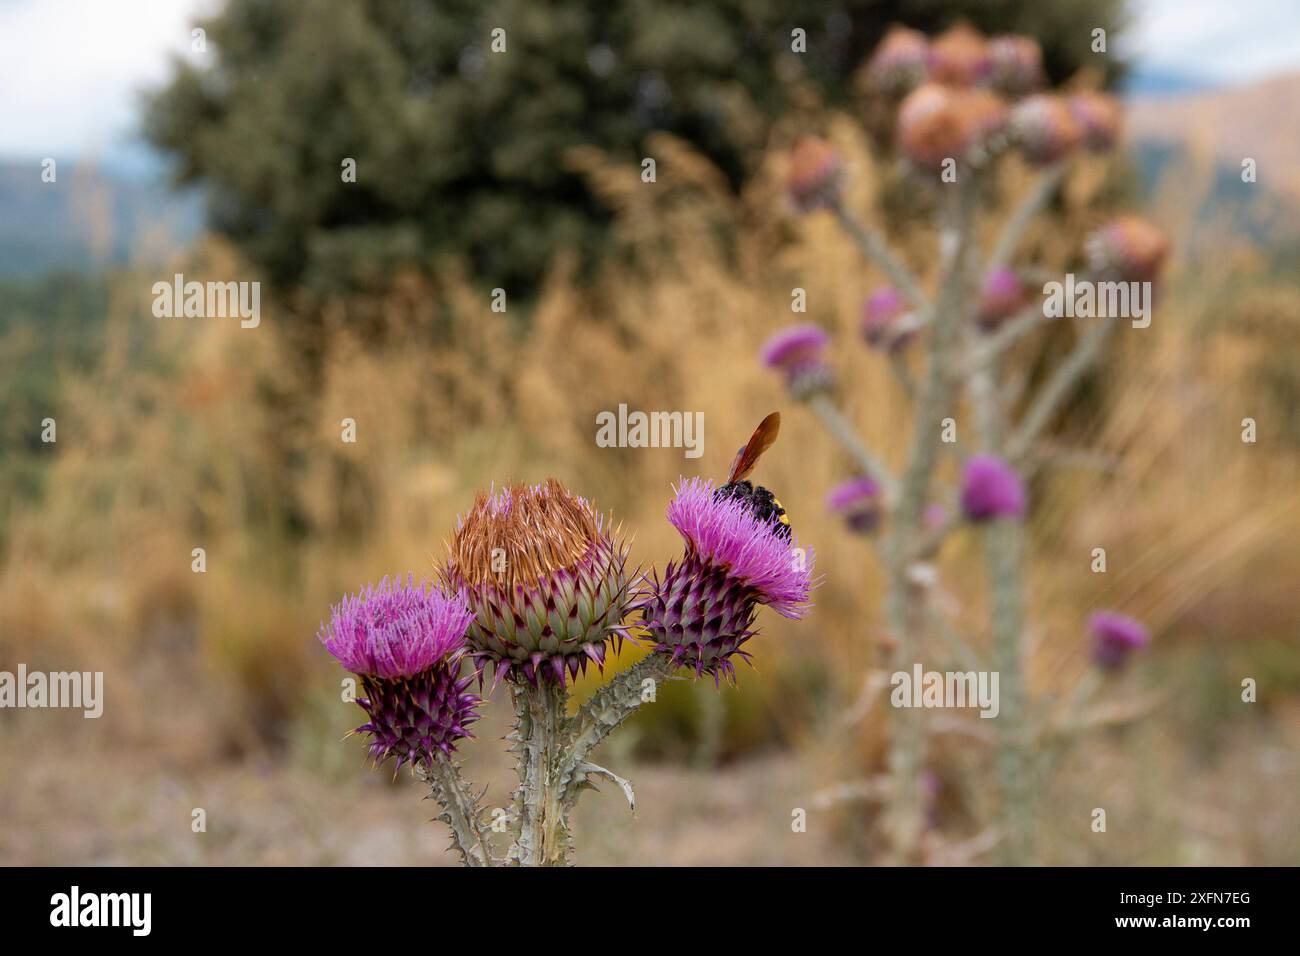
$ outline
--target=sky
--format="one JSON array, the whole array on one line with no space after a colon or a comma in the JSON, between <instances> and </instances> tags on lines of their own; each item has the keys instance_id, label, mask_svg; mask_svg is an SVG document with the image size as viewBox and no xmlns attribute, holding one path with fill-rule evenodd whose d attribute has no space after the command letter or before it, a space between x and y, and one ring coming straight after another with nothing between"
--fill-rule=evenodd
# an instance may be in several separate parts
<instances>
[{"instance_id":1,"label":"sky","mask_svg":"<svg viewBox=\"0 0 1300 956\"><path fill-rule=\"evenodd\" d=\"M166 79L171 54L189 55L191 20L219 5L221 0L0 0L0 155L83 158L119 151L132 135L138 115L138 90ZM1226 86L1289 70L1300 70L1300 2L1296 0L1131 0L1135 25L1126 47L1144 71L1172 72Z\"/></svg>"}]
</instances>

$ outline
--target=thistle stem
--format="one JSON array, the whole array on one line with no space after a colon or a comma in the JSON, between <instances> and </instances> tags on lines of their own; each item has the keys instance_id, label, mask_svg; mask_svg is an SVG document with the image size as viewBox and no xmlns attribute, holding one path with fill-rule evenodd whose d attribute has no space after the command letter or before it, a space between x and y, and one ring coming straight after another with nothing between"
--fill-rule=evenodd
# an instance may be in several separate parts
<instances>
[{"instance_id":1,"label":"thistle stem","mask_svg":"<svg viewBox=\"0 0 1300 956\"><path fill-rule=\"evenodd\" d=\"M568 865L571 842L558 774L569 739L569 720L565 714L567 694L564 688L549 680L541 679L536 686L525 684L512 686L516 715L516 733L520 756L519 785L515 795L515 844L510 853L511 860L525 866Z\"/></svg>"},{"instance_id":2,"label":"thistle stem","mask_svg":"<svg viewBox=\"0 0 1300 956\"><path fill-rule=\"evenodd\" d=\"M895 258L886 244L875 231L867 227L846 210L841 201L836 201L831 208L843 228L853 240L866 260L878 266L917 309L928 310L929 302L913 274Z\"/></svg>"},{"instance_id":3,"label":"thistle stem","mask_svg":"<svg viewBox=\"0 0 1300 956\"><path fill-rule=\"evenodd\" d=\"M825 428L838 443L853 457L860 468L879 483L885 500L891 503L896 502L899 490L897 480L884 463L861 439L854 428L844 417L826 395L818 394L811 398L809 404L821 420Z\"/></svg>"},{"instance_id":4,"label":"thistle stem","mask_svg":"<svg viewBox=\"0 0 1300 956\"><path fill-rule=\"evenodd\" d=\"M994 664L999 673L1000 703L999 719L1000 733L996 764L1001 787L1001 851L1005 865L1025 865L1032 860L1035 820L1032 769L1027 737L1026 704L1027 695L1022 644L1023 627L1022 526L1015 520L998 520L986 532L986 552L993 593Z\"/></svg>"},{"instance_id":5,"label":"thistle stem","mask_svg":"<svg viewBox=\"0 0 1300 956\"><path fill-rule=\"evenodd\" d=\"M481 810L454 762L444 754L438 754L431 765L424 767L424 778L430 786L431 794L444 809L444 820L451 828L454 847L461 853L466 865L473 867L492 866L493 862L485 829L480 822Z\"/></svg>"},{"instance_id":6,"label":"thistle stem","mask_svg":"<svg viewBox=\"0 0 1300 956\"><path fill-rule=\"evenodd\" d=\"M926 375L916 413L907 469L903 474L896 513L885 551L888 580L887 615L895 641L892 665L894 670L914 659L927 618L924 603L929 597L913 580L910 569L924 535L923 517L941 444L940 420L950 411L955 382L951 372L968 306L963 297L971 260L970 221L974 191L965 183L951 198L950 218L941 234L943 277L933 318ZM907 707L897 713L889 761L892 797L887 820L896 861L907 864L918 862L923 823L920 775L925 746L925 731L920 712Z\"/></svg>"}]
</instances>

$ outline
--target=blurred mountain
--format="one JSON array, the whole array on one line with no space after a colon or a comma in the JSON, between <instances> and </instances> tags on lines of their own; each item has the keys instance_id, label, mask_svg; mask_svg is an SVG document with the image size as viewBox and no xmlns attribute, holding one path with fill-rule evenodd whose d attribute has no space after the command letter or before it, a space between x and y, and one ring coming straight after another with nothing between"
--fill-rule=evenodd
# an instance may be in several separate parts
<instances>
[{"instance_id":1,"label":"blurred mountain","mask_svg":"<svg viewBox=\"0 0 1300 956\"><path fill-rule=\"evenodd\" d=\"M1212 220L1236 234L1273 243L1292 242L1300 233L1300 111L1293 105L1300 97L1300 73L1288 73L1245 85L1169 95L1130 95L1127 103L1129 136L1139 168L1144 193L1171 187L1189 196L1206 195L1196 217L1203 222ZM1243 160L1255 161L1255 182L1243 181Z\"/></svg>"},{"instance_id":2,"label":"blurred mountain","mask_svg":"<svg viewBox=\"0 0 1300 956\"><path fill-rule=\"evenodd\" d=\"M41 160L0 158L0 277L32 276L54 271L95 271L107 267L159 260L198 234L203 224L202 200L195 192L179 193L170 188L158 169L146 163L130 162L112 168L93 163L58 163L55 182L43 182Z\"/></svg>"}]
</instances>

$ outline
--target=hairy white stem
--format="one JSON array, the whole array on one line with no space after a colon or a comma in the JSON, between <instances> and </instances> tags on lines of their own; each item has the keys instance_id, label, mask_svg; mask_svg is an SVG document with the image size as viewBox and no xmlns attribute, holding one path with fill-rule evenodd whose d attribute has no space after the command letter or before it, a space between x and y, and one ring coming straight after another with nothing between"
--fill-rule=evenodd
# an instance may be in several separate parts
<instances>
[{"instance_id":1,"label":"hairy white stem","mask_svg":"<svg viewBox=\"0 0 1300 956\"><path fill-rule=\"evenodd\" d=\"M918 309L929 310L929 302L915 277L890 251L878 234L860 222L846 210L841 202L836 202L831 208L841 225L855 242L865 259L879 267L886 274L897 289Z\"/></svg>"},{"instance_id":2,"label":"hairy white stem","mask_svg":"<svg viewBox=\"0 0 1300 956\"><path fill-rule=\"evenodd\" d=\"M1079 338L1071 351L1051 376L1033 400L1007 445L1007 457L1014 463L1024 459L1043 430L1050 424L1063 402L1069 397L1081 378L1098 359L1116 324L1116 320L1096 319L1096 324Z\"/></svg>"},{"instance_id":3,"label":"hairy white stem","mask_svg":"<svg viewBox=\"0 0 1300 956\"><path fill-rule=\"evenodd\" d=\"M899 490L897 480L884 462L871 451L852 426L843 416L826 395L818 394L809 399L811 406L833 438L854 458L859 467L879 484L885 500L892 505L897 499Z\"/></svg>"},{"instance_id":4,"label":"hairy white stem","mask_svg":"<svg viewBox=\"0 0 1300 956\"><path fill-rule=\"evenodd\" d=\"M918 404L907 468L902 477L897 509L885 549L888 580L887 609L889 625L895 639L893 670L913 660L928 616L924 608L927 592L915 582L910 570L924 535L923 520L941 444L940 420L951 411L955 382L952 373L968 307L964 294L971 265L970 219L973 190L963 183L952 197L951 215L941 234L943 278L931 328L927 373ZM890 753L891 799L887 821L897 862L918 862L923 825L923 803L920 783L925 737L920 711L904 709L898 711Z\"/></svg>"},{"instance_id":5,"label":"hairy white stem","mask_svg":"<svg viewBox=\"0 0 1300 956\"><path fill-rule=\"evenodd\" d=\"M1065 163L1058 163L1044 171L1035 185L1016 208L1000 234L986 267L986 271L993 271L1006 265L1010 261L1030 224L1060 185L1065 173Z\"/></svg>"}]
</instances>

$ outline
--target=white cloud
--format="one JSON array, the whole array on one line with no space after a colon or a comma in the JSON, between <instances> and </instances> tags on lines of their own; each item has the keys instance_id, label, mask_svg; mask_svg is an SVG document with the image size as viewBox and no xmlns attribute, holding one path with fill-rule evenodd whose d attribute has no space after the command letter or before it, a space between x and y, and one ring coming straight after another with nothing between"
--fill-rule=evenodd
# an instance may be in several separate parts
<instances>
[{"instance_id":1,"label":"white cloud","mask_svg":"<svg viewBox=\"0 0 1300 956\"><path fill-rule=\"evenodd\" d=\"M1222 81L1240 82L1278 72L1300 70L1300 4L1293 0L1141 0L1134 6L1135 20L1127 48L1141 68L1165 70Z\"/></svg>"},{"instance_id":2,"label":"white cloud","mask_svg":"<svg viewBox=\"0 0 1300 956\"><path fill-rule=\"evenodd\" d=\"M0 135L0 154L71 156L101 154L118 146L138 123L138 90L165 79L171 53L188 54L192 20L213 8L215 0L9 0L0 4L0 103L4 103Z\"/></svg>"}]
</instances>

